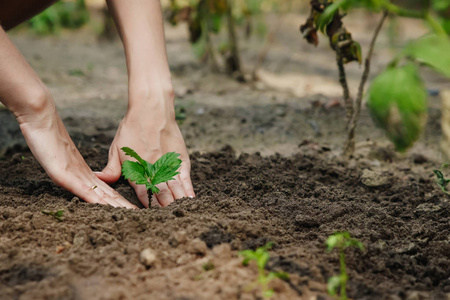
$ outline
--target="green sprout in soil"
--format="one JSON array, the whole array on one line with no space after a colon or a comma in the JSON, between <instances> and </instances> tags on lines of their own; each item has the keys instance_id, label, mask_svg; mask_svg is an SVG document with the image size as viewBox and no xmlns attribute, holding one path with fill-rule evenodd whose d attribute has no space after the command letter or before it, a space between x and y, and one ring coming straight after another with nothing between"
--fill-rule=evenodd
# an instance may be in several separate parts
<instances>
[{"instance_id":1,"label":"green sprout in soil","mask_svg":"<svg viewBox=\"0 0 450 300\"><path fill-rule=\"evenodd\" d=\"M264 298L270 298L274 295L275 291L269 288L268 286L271 281L276 278L279 278L284 280L288 280L288 275L283 272L266 272L265 267L270 258L270 254L268 251L274 244L270 242L265 245L256 249L255 251L251 250L245 250L238 253L244 257L243 263L244 267L249 265L250 261L255 261L257 265L259 274L258 279L256 283L260 285Z\"/></svg>"},{"instance_id":2,"label":"green sprout in soil","mask_svg":"<svg viewBox=\"0 0 450 300\"><path fill-rule=\"evenodd\" d=\"M153 164L150 163L141 158L133 149L127 147L123 147L122 150L127 155L137 160L138 161L124 161L122 165L122 173L125 178L126 179L139 185L145 185L148 191L149 199L150 199L153 193L158 193L159 189L155 186L158 184L173 180L176 175L181 174L177 171L180 167L182 162L179 158L180 154L173 152L167 153L165 154Z\"/></svg>"},{"instance_id":3,"label":"green sprout in soil","mask_svg":"<svg viewBox=\"0 0 450 300\"><path fill-rule=\"evenodd\" d=\"M58 222L62 222L63 221L62 217L64 213L64 210L59 210L57 211L41 211L43 214L51 216L57 220Z\"/></svg>"},{"instance_id":4,"label":"green sprout in soil","mask_svg":"<svg viewBox=\"0 0 450 300\"><path fill-rule=\"evenodd\" d=\"M356 239L352 238L348 232L337 232L327 238L326 243L327 251L330 252L337 247L339 253L340 269L340 275L333 276L328 280L327 289L328 293L332 296L336 296L340 288L340 300L347 300L346 286L348 279L348 275L346 270L345 255L345 249L352 247L356 247L364 251L364 247L362 243Z\"/></svg>"},{"instance_id":5,"label":"green sprout in soil","mask_svg":"<svg viewBox=\"0 0 450 300\"><path fill-rule=\"evenodd\" d=\"M440 170L433 170L437 177L436 182L444 193L448 195L450 195L450 193L447 189L447 185L450 183L450 179L447 179L445 178L443 173L442 172L443 169L448 167L450 165L448 164L443 164Z\"/></svg>"}]
</instances>

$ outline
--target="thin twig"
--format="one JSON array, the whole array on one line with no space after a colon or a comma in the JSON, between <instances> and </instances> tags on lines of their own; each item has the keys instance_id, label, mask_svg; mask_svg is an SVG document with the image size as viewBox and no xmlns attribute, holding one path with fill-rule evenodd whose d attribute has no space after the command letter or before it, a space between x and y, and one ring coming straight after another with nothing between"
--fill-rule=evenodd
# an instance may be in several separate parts
<instances>
[{"instance_id":1,"label":"thin twig","mask_svg":"<svg viewBox=\"0 0 450 300\"><path fill-rule=\"evenodd\" d=\"M228 28L228 33L230 52L230 58L232 62L232 68L230 71L236 74L231 74L239 78L243 77L242 65L240 56L239 51L237 36L236 32L235 23L232 12L232 0L226 0L226 17Z\"/></svg>"},{"instance_id":2,"label":"thin twig","mask_svg":"<svg viewBox=\"0 0 450 300\"><path fill-rule=\"evenodd\" d=\"M369 49L368 54L365 60L365 68L359 85L355 108L349 128L348 135L344 151L344 155L350 156L354 153L355 147L355 132L361 111L361 107L364 90L365 85L367 81L370 71L370 65L372 56L377 38L386 19L388 15L388 11L385 10L381 18L373 35Z\"/></svg>"},{"instance_id":3,"label":"thin twig","mask_svg":"<svg viewBox=\"0 0 450 300\"><path fill-rule=\"evenodd\" d=\"M341 53L339 47L336 47L336 55L337 63L339 74L339 81L343 89L343 96L345 104L345 106L347 114L346 119L347 129L351 121L351 119L354 113L353 101L351 100L349 89L346 77L345 69Z\"/></svg>"}]
</instances>

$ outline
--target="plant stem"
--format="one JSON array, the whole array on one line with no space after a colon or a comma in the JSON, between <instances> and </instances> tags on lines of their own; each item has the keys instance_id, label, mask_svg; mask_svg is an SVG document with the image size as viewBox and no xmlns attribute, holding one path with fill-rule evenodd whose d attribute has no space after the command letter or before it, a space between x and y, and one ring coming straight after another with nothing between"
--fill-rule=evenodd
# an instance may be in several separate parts
<instances>
[{"instance_id":1,"label":"plant stem","mask_svg":"<svg viewBox=\"0 0 450 300\"><path fill-rule=\"evenodd\" d=\"M415 18L424 19L425 17L425 13L421 11L419 11L404 9L394 4L390 3L386 3L384 7L389 13L392 13L402 17Z\"/></svg>"},{"instance_id":2,"label":"plant stem","mask_svg":"<svg viewBox=\"0 0 450 300\"><path fill-rule=\"evenodd\" d=\"M345 69L342 57L340 50L340 49L337 45L336 50L336 55L337 63L339 74L339 81L343 89L343 96L345 104L346 111L347 113L346 117L346 121L347 129L350 123L351 119L351 118L354 113L354 108L352 99L351 99L348 85L346 77Z\"/></svg>"},{"instance_id":3,"label":"plant stem","mask_svg":"<svg viewBox=\"0 0 450 300\"><path fill-rule=\"evenodd\" d=\"M215 56L214 49L211 39L210 32L211 34L211 19L209 7L209 4L211 0L205 0L203 8L202 6L203 14L202 23L202 27L204 31L204 35L207 52L207 57L213 72L218 73L219 71L220 70Z\"/></svg>"},{"instance_id":4,"label":"plant stem","mask_svg":"<svg viewBox=\"0 0 450 300\"><path fill-rule=\"evenodd\" d=\"M228 34L230 50L231 53L230 58L231 61L228 64L232 67L229 71L236 74L236 77L243 77L242 69L238 46L238 40L237 42L235 23L233 18L232 9L232 0L226 0L226 15L228 27Z\"/></svg>"},{"instance_id":5,"label":"plant stem","mask_svg":"<svg viewBox=\"0 0 450 300\"><path fill-rule=\"evenodd\" d=\"M370 67L371 59L373 54L374 48L377 38L386 19L389 11L385 10L381 18L373 35L369 49L368 54L365 60L365 66L358 90L356 101L355 110L353 113L351 121L349 126L347 139L345 144L344 153L346 156L350 156L354 153L355 147L355 133L361 110L362 98L363 98L364 88L368 78L370 71Z\"/></svg>"},{"instance_id":6,"label":"plant stem","mask_svg":"<svg viewBox=\"0 0 450 300\"><path fill-rule=\"evenodd\" d=\"M437 35L444 37L447 37L447 34L445 30L436 20L436 19L431 16L430 12L427 12L425 15L425 20L428 24L434 31Z\"/></svg>"},{"instance_id":7,"label":"plant stem","mask_svg":"<svg viewBox=\"0 0 450 300\"><path fill-rule=\"evenodd\" d=\"M344 249L340 248L339 251L340 268L341 276L340 298L340 300L347 300L346 287L348 276L346 270L345 258Z\"/></svg>"}]
</instances>

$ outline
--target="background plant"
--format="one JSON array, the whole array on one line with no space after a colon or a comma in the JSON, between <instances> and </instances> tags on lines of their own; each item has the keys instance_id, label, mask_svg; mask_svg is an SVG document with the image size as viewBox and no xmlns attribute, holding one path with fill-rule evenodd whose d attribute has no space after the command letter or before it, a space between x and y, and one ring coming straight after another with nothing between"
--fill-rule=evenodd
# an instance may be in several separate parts
<instances>
[{"instance_id":1,"label":"background plant","mask_svg":"<svg viewBox=\"0 0 450 300\"><path fill-rule=\"evenodd\" d=\"M254 250L245 250L238 253L244 257L243 263L244 267L249 265L250 261L255 261L257 265L258 269L258 275L257 284L259 284L261 288L263 296L266 298L270 298L274 295L275 291L268 286L271 281L276 278L284 279L284 280L288 279L288 275L283 272L267 272L265 269L266 265L270 258L270 253L267 251L272 248L273 244L270 242L265 245Z\"/></svg>"},{"instance_id":2,"label":"background plant","mask_svg":"<svg viewBox=\"0 0 450 300\"><path fill-rule=\"evenodd\" d=\"M75 29L79 28L88 22L90 18L89 12L87 8L84 0L75 0L71 1L59 1L31 19L27 23L31 30L38 34L54 34L59 32L63 28Z\"/></svg>"},{"instance_id":3,"label":"background plant","mask_svg":"<svg viewBox=\"0 0 450 300\"><path fill-rule=\"evenodd\" d=\"M340 275L332 276L328 281L327 287L328 293L332 296L337 295L339 290L340 296L339 300L344 300L348 299L347 296L346 287L348 280L348 275L345 260L345 250L350 247L356 247L360 249L360 250L364 250L364 247L362 243L356 239L352 238L348 232L337 232L327 238L326 243L326 248L329 253L334 249L338 249L339 256L340 270Z\"/></svg>"},{"instance_id":4,"label":"background plant","mask_svg":"<svg viewBox=\"0 0 450 300\"><path fill-rule=\"evenodd\" d=\"M430 33L411 42L405 46L399 52L384 72L374 79L368 92L368 107L376 124L382 128L399 151L404 151L412 145L418 138L426 122L427 110L427 92L419 73L419 65L423 64L431 67L445 76L450 77L450 42L448 37L449 27L448 19L441 16L450 9L450 0L443 0L419 1L418 9L407 9L394 4L388 0L312 0L311 5L311 13L305 24L300 27L305 39L310 43L317 45L319 41L317 31L321 31L328 36L331 48L336 52L336 57L339 73L339 79L343 89L347 112L347 138L344 149L344 153L349 156L353 155L355 144L355 132L361 109L361 105L364 94L364 88L370 72L370 63L377 37L388 15L423 19L430 29ZM358 43L353 40L351 34L345 27L342 20L346 13L356 8L363 8L370 11L383 14L373 34L367 55L364 61L364 69L355 101L351 98L346 78L344 65L352 61L362 62L362 53Z\"/></svg>"},{"instance_id":5,"label":"background plant","mask_svg":"<svg viewBox=\"0 0 450 300\"><path fill-rule=\"evenodd\" d=\"M45 210L41 211L43 214L51 216L59 222L62 222L63 220L63 218L64 210L52 211L43 211Z\"/></svg>"},{"instance_id":6,"label":"background plant","mask_svg":"<svg viewBox=\"0 0 450 300\"><path fill-rule=\"evenodd\" d=\"M281 2L272 0L171 0L169 7L166 11L166 18L174 26L184 21L188 24L190 40L193 46L195 52L203 61L208 62L214 72L224 71L239 80L244 81L244 75L238 37L239 34L238 29L248 38L254 31L260 36L266 37L267 30L263 16L267 11L279 11ZM225 30L226 39L221 39L219 45L215 45L213 37L218 36ZM286 1L281 6L288 4L292 1ZM219 63L220 55L222 58L223 64Z\"/></svg>"},{"instance_id":7,"label":"background plant","mask_svg":"<svg viewBox=\"0 0 450 300\"><path fill-rule=\"evenodd\" d=\"M433 171L437 177L436 182L444 193L448 195L450 195L450 193L447 188L448 184L450 183L450 179L446 179L443 173L443 169L446 168L448 168L449 164L443 164L440 169L441 170L433 170Z\"/></svg>"}]
</instances>

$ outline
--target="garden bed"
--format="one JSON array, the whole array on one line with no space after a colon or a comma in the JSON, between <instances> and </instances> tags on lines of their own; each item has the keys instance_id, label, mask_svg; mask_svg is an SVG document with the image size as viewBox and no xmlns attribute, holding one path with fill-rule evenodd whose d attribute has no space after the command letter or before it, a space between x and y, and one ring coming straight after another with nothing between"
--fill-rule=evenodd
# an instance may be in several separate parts
<instances>
[{"instance_id":1,"label":"garden bed","mask_svg":"<svg viewBox=\"0 0 450 300\"><path fill-rule=\"evenodd\" d=\"M275 299L326 299L326 280L338 272L337 253L325 253L324 240L336 230L346 230L365 244L366 251L348 250L348 266L350 274L349 294L352 299L448 299L450 291L450 201L437 186L432 177L430 164L421 156L397 160L388 167L373 167L363 160L349 164L339 159L330 159L329 148L314 144L304 144L296 155L286 158L277 155L265 157L255 154L236 155L229 146L218 152L192 155L193 166L192 175L198 198L180 200L168 207L135 211L84 203L53 184L28 152L18 153L0 162L0 262L0 288L3 299L257 299L260 292L248 290L257 275L256 269L243 267L236 251L255 248L271 241L275 243L268 269L290 273L290 282L274 281ZM100 148L83 148L82 153L92 168L99 169L107 162L107 151ZM140 260L141 251L150 247L156 254L156 260L149 269ZM121 181L113 186L127 198L136 200L127 182ZM64 209L64 221L60 222L40 211ZM374 169L381 179L378 183L368 180L366 169Z\"/></svg>"}]
</instances>

